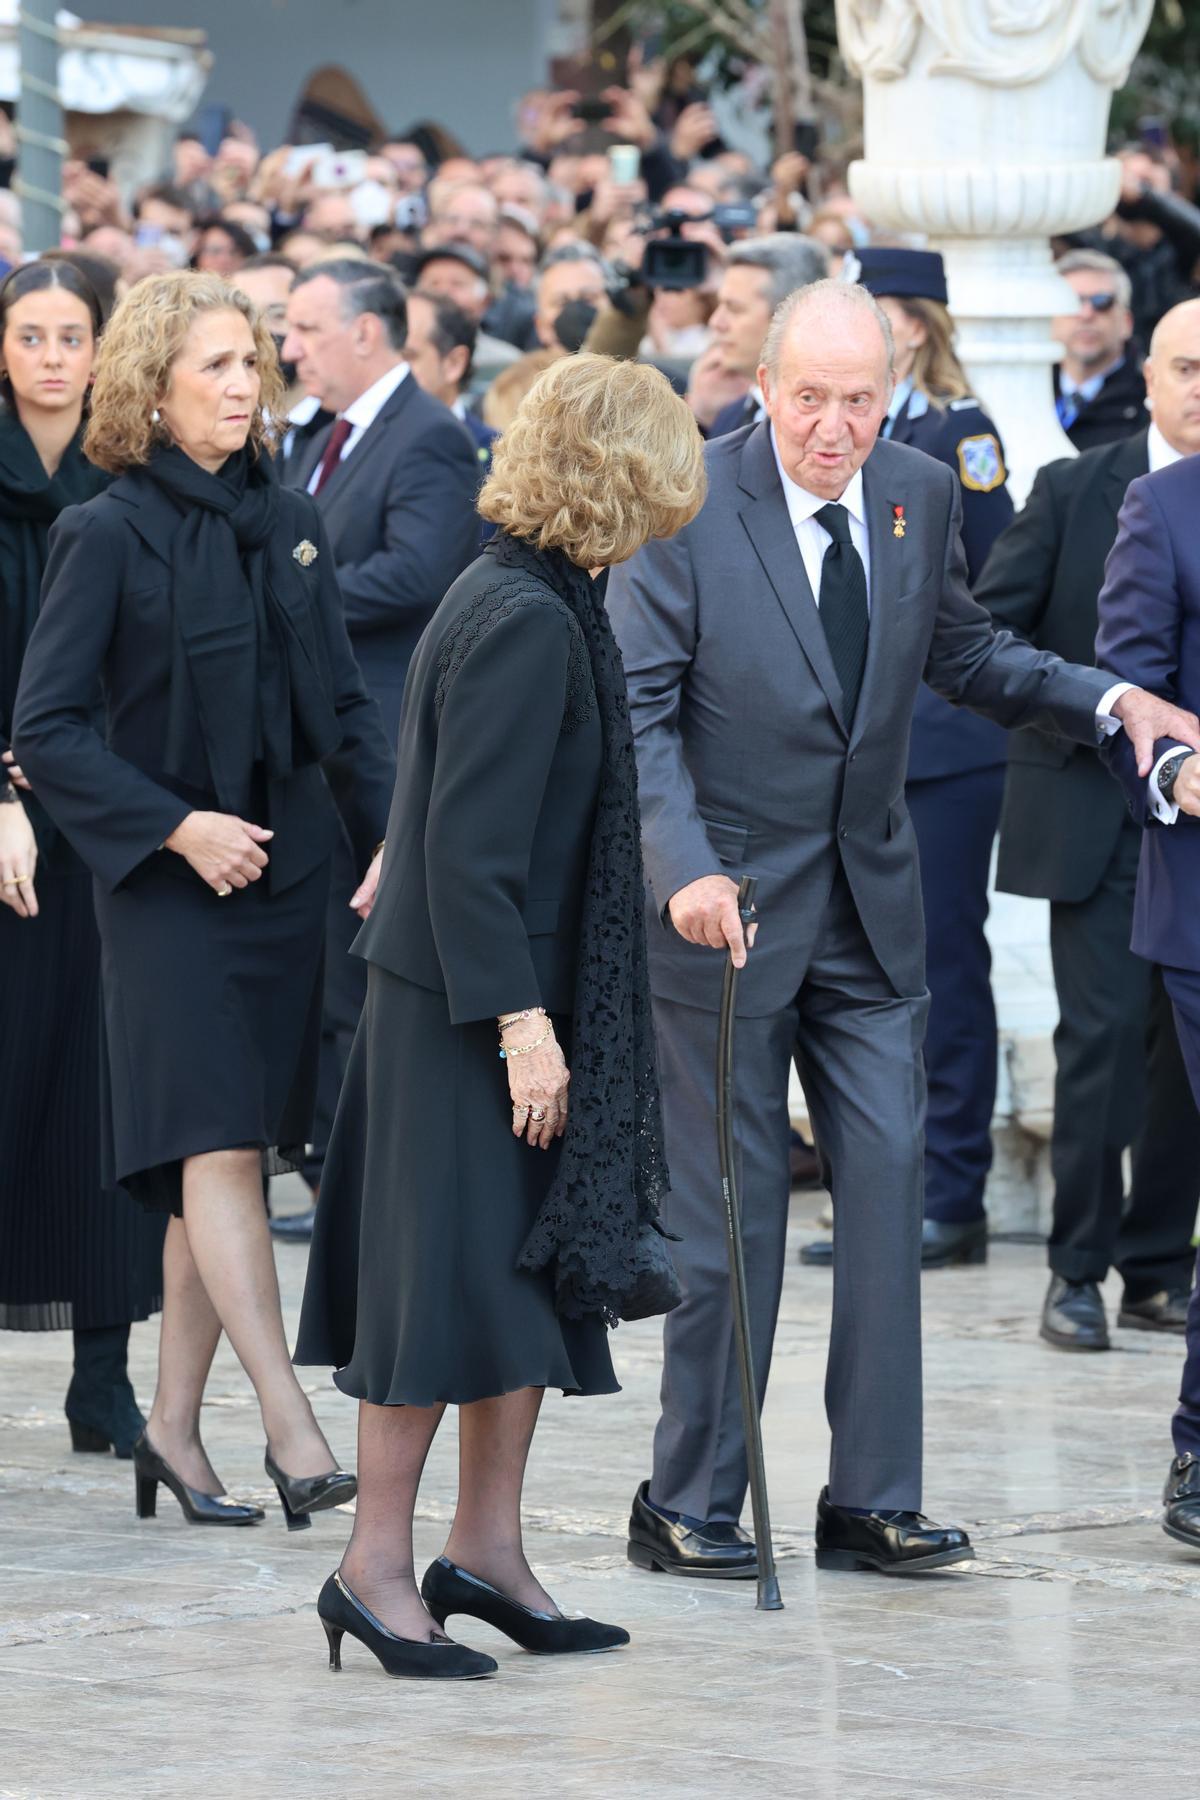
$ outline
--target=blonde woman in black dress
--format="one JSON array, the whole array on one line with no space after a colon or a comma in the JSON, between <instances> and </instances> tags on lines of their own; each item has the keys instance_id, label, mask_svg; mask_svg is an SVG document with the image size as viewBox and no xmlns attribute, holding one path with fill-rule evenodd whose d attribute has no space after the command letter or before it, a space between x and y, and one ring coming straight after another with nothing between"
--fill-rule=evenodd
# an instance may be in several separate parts
<instances>
[{"instance_id":1,"label":"blonde woman in black dress","mask_svg":"<svg viewBox=\"0 0 1200 1800\"><path fill-rule=\"evenodd\" d=\"M338 1388L359 1400L359 1492L353 1538L318 1602L334 1659L348 1631L396 1675L466 1677L494 1672L494 1660L446 1639L440 1628L452 1613L485 1618L529 1650L560 1653L614 1648L629 1640L622 1628L562 1616L523 1555L520 1507L525 1464L545 1388L586 1396L617 1391L606 1335L614 1320L667 1309L670 1292L645 1293L644 1268L655 1264L657 1201L666 1187L646 967L636 774L621 663L595 576L655 536L669 536L696 515L705 493L700 441L689 411L657 371L586 354L560 361L540 378L500 443L479 506L500 531L450 590L416 650L404 699L396 785L378 894L355 948L368 962L368 999L352 1053L321 1186L296 1361L335 1365ZM447 1404L459 1406L460 1478L457 1512L444 1551L417 1586L411 1522L424 1461Z\"/></svg>"}]
</instances>

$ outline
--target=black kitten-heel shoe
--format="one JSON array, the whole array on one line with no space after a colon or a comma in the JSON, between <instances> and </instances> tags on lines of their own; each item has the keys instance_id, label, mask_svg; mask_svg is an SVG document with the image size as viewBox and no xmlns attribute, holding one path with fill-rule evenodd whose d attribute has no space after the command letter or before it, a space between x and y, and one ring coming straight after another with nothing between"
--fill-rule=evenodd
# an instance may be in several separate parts
<instances>
[{"instance_id":1,"label":"black kitten-heel shoe","mask_svg":"<svg viewBox=\"0 0 1200 1800\"><path fill-rule=\"evenodd\" d=\"M316 1605L328 1642L330 1671L341 1671L341 1641L346 1632L374 1654L387 1674L397 1678L442 1679L477 1679L497 1673L498 1665L493 1658L441 1637L425 1642L401 1638L384 1627L345 1584L338 1571L327 1578Z\"/></svg>"},{"instance_id":2,"label":"black kitten-heel shoe","mask_svg":"<svg viewBox=\"0 0 1200 1800\"><path fill-rule=\"evenodd\" d=\"M160 1482L175 1496L188 1523L235 1526L254 1524L263 1520L264 1512L254 1505L236 1502L226 1495L211 1495L189 1487L153 1448L144 1433L134 1445L132 1451L136 1486L136 1509L139 1520L156 1517L157 1486Z\"/></svg>"},{"instance_id":3,"label":"black kitten-heel shoe","mask_svg":"<svg viewBox=\"0 0 1200 1800\"><path fill-rule=\"evenodd\" d=\"M422 1581L421 1596L432 1617L440 1627L451 1614L464 1614L489 1623L531 1654L588 1654L618 1649L630 1643L629 1633L623 1628L584 1618L564 1618L526 1607L442 1556L429 1566Z\"/></svg>"},{"instance_id":4,"label":"black kitten-heel shoe","mask_svg":"<svg viewBox=\"0 0 1200 1800\"><path fill-rule=\"evenodd\" d=\"M312 1477L291 1477L281 1470L268 1452L264 1460L265 1471L276 1487L289 1531L307 1529L311 1523L310 1513L331 1508L353 1499L357 1491L356 1475L337 1468Z\"/></svg>"}]
</instances>

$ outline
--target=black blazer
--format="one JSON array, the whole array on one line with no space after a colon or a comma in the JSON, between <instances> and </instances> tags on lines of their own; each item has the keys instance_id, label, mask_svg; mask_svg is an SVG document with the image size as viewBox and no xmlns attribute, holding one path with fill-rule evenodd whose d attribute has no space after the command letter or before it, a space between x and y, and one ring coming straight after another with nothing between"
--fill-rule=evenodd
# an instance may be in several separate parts
<instances>
[{"instance_id":1,"label":"black blazer","mask_svg":"<svg viewBox=\"0 0 1200 1800\"><path fill-rule=\"evenodd\" d=\"M1130 481L1148 471L1147 431L1041 468L1022 512L996 540L974 595L998 623L1073 662L1094 664L1098 596L1103 585L1105 561L1116 537L1118 513ZM1121 794L1093 749L1029 728L1011 733L996 885L1003 891L1063 902L1081 902L1094 893L1114 852L1126 813Z\"/></svg>"},{"instance_id":2,"label":"black blazer","mask_svg":"<svg viewBox=\"0 0 1200 1800\"><path fill-rule=\"evenodd\" d=\"M186 785L165 775L162 764L168 732L192 745L198 770L207 767L191 694L171 679L175 649L170 559L179 514L161 489L135 469L90 503L66 509L53 527L39 618L25 656L12 733L19 761L51 816L106 889L115 889L152 855L192 809L221 810L209 784ZM362 870L383 833L394 765L376 705L367 695L347 639L331 552L313 504L305 495L282 491L278 529L295 545L308 538L319 554L302 576L311 620L324 636L333 683L332 701L343 728L342 743L321 768L313 765L265 785L265 817L253 821L274 830L266 878L273 893L293 885L331 853L341 815ZM98 677L105 697L106 733L101 737L92 712ZM167 852L171 870L191 875L185 860Z\"/></svg>"},{"instance_id":3,"label":"black blazer","mask_svg":"<svg viewBox=\"0 0 1200 1800\"><path fill-rule=\"evenodd\" d=\"M397 777L378 898L353 947L363 958L430 990L446 993L453 1023L536 1005L561 1013L573 1010L579 918L602 755L601 731L588 652L576 618L553 590L522 571L503 568L485 553L454 583L417 648L405 693L399 738Z\"/></svg>"},{"instance_id":4,"label":"black blazer","mask_svg":"<svg viewBox=\"0 0 1200 1800\"><path fill-rule=\"evenodd\" d=\"M316 501L331 541L350 639L369 692L379 703L390 742L395 743L407 667L419 636L448 589L478 550L480 526L475 504L480 472L475 446L467 431L446 407L422 391L410 373L401 382L357 444L332 472ZM325 450L328 430L314 437L295 468L295 485L305 487Z\"/></svg>"}]
</instances>

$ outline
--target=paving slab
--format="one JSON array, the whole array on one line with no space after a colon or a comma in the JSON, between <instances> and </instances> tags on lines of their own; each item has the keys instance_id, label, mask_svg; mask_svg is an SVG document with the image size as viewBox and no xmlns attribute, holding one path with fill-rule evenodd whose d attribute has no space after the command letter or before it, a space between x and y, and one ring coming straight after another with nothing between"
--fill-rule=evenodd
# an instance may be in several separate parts
<instances>
[{"instance_id":1,"label":"paving slab","mask_svg":"<svg viewBox=\"0 0 1200 1800\"><path fill-rule=\"evenodd\" d=\"M531 1460L527 1512L531 1556L564 1606L628 1624L634 1644L616 1656L558 1661L528 1657L483 1625L460 1633L500 1661L497 1680L451 1688L388 1681L368 1654L346 1639L342 1676L330 1674L314 1601L349 1532L344 1508L289 1538L262 1466L261 1429L253 1397L226 1345L219 1350L205 1422L208 1446L231 1491L265 1504L265 1524L239 1532L190 1529L165 1495L155 1521L136 1521L130 1464L71 1453L60 1408L70 1369L66 1335L0 1334L0 1800L278 1800L371 1793L527 1800L533 1792L639 1800L748 1795L816 1800L1060 1800L1125 1800L1140 1787L1176 1787L1193 1762L1200 1559L1164 1537L1157 1520L1182 1353L1181 1341L1118 1331L1111 1354L1085 1358L1053 1352L1035 1334L1045 1258L1036 1246L994 1244L988 1265L926 1277L927 1511L970 1528L979 1552L974 1569L907 1581L815 1571L812 1514L829 1452L821 1396L830 1296L828 1277L794 1261L816 1208L807 1196L794 1209L782 1312L766 1418L767 1455L785 1612L758 1615L752 1585L690 1582L631 1571L623 1551L629 1499L646 1472L659 1372L659 1329L652 1323L619 1329L613 1343L622 1394L591 1402L548 1399ZM453 1508L457 1449L452 1415L434 1447L416 1521L419 1558L437 1555ZM304 1379L338 1454L353 1463L354 1409L317 1370ZM152 1389L157 1327L134 1327L131 1364L144 1403ZM277 1250L288 1321L294 1325L306 1258L301 1247Z\"/></svg>"}]
</instances>

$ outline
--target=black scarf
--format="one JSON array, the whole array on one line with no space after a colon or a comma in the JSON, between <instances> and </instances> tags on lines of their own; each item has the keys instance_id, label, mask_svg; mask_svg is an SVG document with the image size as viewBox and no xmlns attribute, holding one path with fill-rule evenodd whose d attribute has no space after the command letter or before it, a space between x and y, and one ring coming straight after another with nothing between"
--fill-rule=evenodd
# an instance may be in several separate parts
<instances>
[{"instance_id":1,"label":"black scarf","mask_svg":"<svg viewBox=\"0 0 1200 1800\"><path fill-rule=\"evenodd\" d=\"M222 806L238 814L248 808L253 764L263 762L269 777L282 778L331 754L341 740L326 649L290 536L280 523L280 489L269 458L238 451L214 476L174 446L155 450L143 471L173 501L181 516L171 544L172 601L179 649L189 671L212 786ZM175 706L164 754L165 772L182 780L193 779L195 765L187 712Z\"/></svg>"},{"instance_id":2,"label":"black scarf","mask_svg":"<svg viewBox=\"0 0 1200 1800\"><path fill-rule=\"evenodd\" d=\"M24 654L38 616L40 590L46 562L48 531L64 507L87 502L106 487L109 477L86 460L81 449L82 428L66 449L54 477L48 476L35 448L14 410L0 410L0 749L9 747L14 705ZM21 796L34 822L44 851L54 833L48 818L28 793Z\"/></svg>"},{"instance_id":3,"label":"black scarf","mask_svg":"<svg viewBox=\"0 0 1200 1800\"><path fill-rule=\"evenodd\" d=\"M603 764L584 889L576 980L568 1121L557 1172L522 1252L520 1265L537 1269L553 1264L558 1310L571 1318L598 1312L609 1322L636 1315L627 1304L644 1277L647 1229L658 1229L658 1207L670 1183L665 1160L648 973L636 763L623 665L599 587L560 551L542 552L501 532L484 549L501 563L523 568L557 593L577 619L589 653L602 730Z\"/></svg>"}]
</instances>

